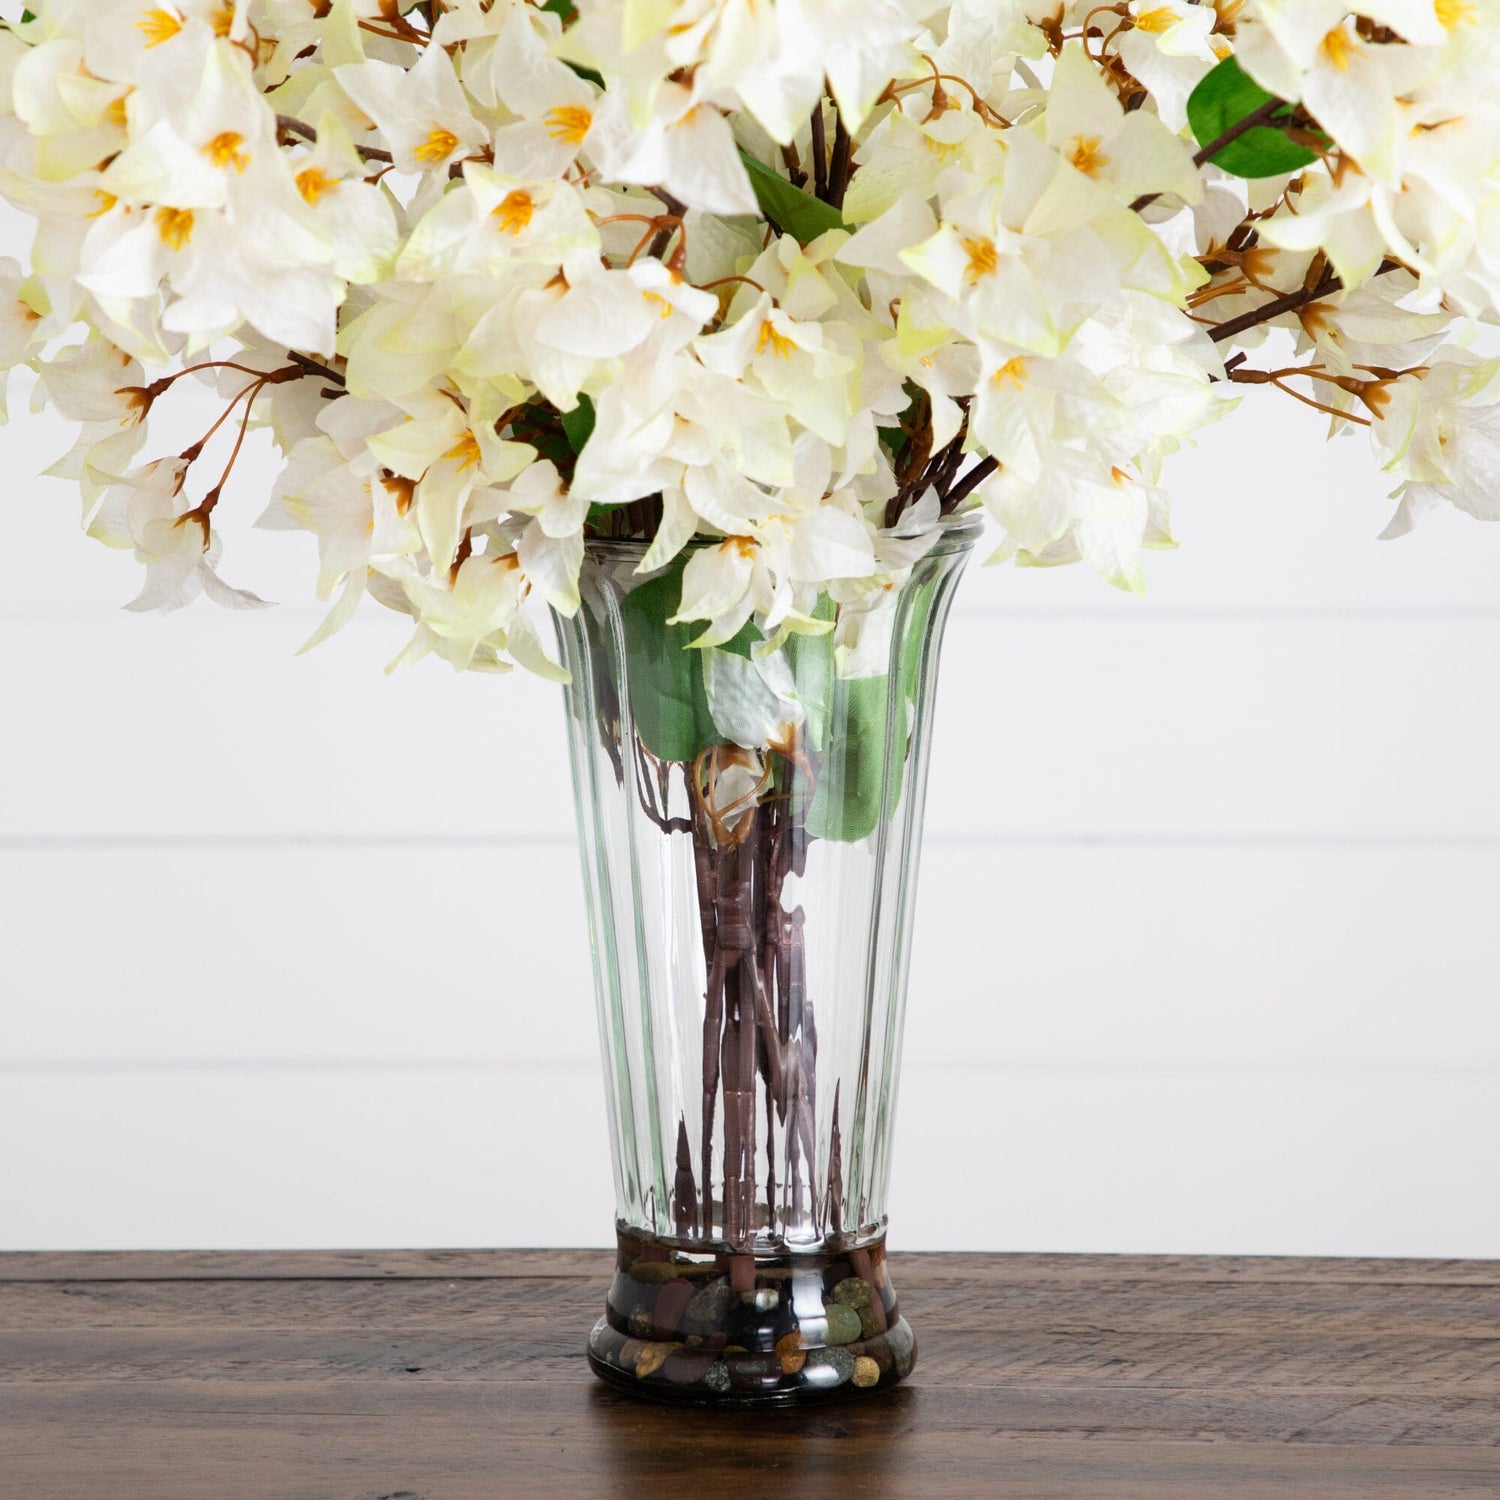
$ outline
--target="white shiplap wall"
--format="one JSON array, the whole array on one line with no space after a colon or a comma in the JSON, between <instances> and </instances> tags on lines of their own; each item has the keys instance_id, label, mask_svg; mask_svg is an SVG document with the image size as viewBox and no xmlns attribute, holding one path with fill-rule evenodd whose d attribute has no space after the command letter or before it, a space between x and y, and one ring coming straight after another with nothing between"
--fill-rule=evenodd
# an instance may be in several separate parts
<instances>
[{"instance_id":1,"label":"white shiplap wall","mask_svg":"<svg viewBox=\"0 0 1500 1500\"><path fill-rule=\"evenodd\" d=\"M1080 573L975 572L966 583L946 658L894 1198L895 1238L902 1247L1500 1255L1500 923L1500 531L1444 514L1401 543L1379 544L1383 486L1359 443L1323 447L1318 418L1262 393L1174 471L1181 553L1154 558L1149 602L1121 598ZM373 616L307 659L291 654L317 617L303 605L242 617L200 607L163 621L118 613L136 585L131 564L79 539L65 487L28 478L65 444L50 418L22 417L0 436L8 484L0 543L0 1248L604 1243L612 1219L583 924L557 690L525 679L456 678L436 666L384 680L403 625ZM272 597L306 599L310 560L294 542L239 530L226 574ZM253 517L266 485L264 467L245 470L225 506ZM542 1140L573 1165L569 1196L533 1152Z\"/></svg>"}]
</instances>

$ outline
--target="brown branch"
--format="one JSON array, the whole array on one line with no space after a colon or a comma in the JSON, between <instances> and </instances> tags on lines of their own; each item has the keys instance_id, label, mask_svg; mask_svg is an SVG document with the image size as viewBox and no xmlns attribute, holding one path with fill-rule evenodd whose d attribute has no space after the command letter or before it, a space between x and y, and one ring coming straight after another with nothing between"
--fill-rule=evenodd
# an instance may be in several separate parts
<instances>
[{"instance_id":1,"label":"brown branch","mask_svg":"<svg viewBox=\"0 0 1500 1500\"><path fill-rule=\"evenodd\" d=\"M835 208L842 209L852 170L853 141L846 127L841 113L836 109L836 129L832 157L829 170L828 201Z\"/></svg>"},{"instance_id":2,"label":"brown branch","mask_svg":"<svg viewBox=\"0 0 1500 1500\"><path fill-rule=\"evenodd\" d=\"M811 117L811 131L815 196L824 201L829 201L828 158L823 106L824 100L820 97Z\"/></svg>"},{"instance_id":3,"label":"brown branch","mask_svg":"<svg viewBox=\"0 0 1500 1500\"><path fill-rule=\"evenodd\" d=\"M315 374L327 379L341 387L346 386L346 377L325 364L294 351L289 351L287 357L309 374Z\"/></svg>"},{"instance_id":4,"label":"brown branch","mask_svg":"<svg viewBox=\"0 0 1500 1500\"><path fill-rule=\"evenodd\" d=\"M957 483L943 502L942 511L945 516L953 514L961 503L977 488L1000 469L1000 462L992 457L987 457L975 466L962 480Z\"/></svg>"},{"instance_id":5,"label":"brown branch","mask_svg":"<svg viewBox=\"0 0 1500 1500\"><path fill-rule=\"evenodd\" d=\"M282 133L297 137L311 144L317 144L318 134L315 128L291 116L277 114L277 127ZM365 162L377 162L394 165L394 158L391 153L382 149L360 146L355 146L358 153Z\"/></svg>"},{"instance_id":6,"label":"brown branch","mask_svg":"<svg viewBox=\"0 0 1500 1500\"><path fill-rule=\"evenodd\" d=\"M1222 342L1254 327L1336 294L1344 289L1344 282L1330 269L1314 286L1287 293L1213 328L1208 336L1215 342ZM1382 263L1375 275L1384 275L1403 267L1400 262L1388 259Z\"/></svg>"}]
</instances>

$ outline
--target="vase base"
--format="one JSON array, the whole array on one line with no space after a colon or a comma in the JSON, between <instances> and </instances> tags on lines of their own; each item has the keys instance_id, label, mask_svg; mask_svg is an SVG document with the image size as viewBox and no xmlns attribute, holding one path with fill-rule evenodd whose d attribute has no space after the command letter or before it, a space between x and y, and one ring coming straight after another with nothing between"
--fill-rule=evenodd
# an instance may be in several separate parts
<instances>
[{"instance_id":1,"label":"vase base","mask_svg":"<svg viewBox=\"0 0 1500 1500\"><path fill-rule=\"evenodd\" d=\"M887 1271L883 1241L811 1252L741 1255L724 1249L622 1234L619 1259L606 1312L589 1337L589 1365L606 1382L648 1399L712 1406L790 1405L887 1388L911 1373L917 1352L911 1329L899 1312Z\"/></svg>"}]
</instances>

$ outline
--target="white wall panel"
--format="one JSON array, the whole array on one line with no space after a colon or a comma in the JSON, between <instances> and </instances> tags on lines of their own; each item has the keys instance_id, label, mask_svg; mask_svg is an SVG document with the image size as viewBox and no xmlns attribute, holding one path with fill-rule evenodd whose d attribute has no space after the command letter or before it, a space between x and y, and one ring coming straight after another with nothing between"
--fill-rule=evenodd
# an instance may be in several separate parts
<instances>
[{"instance_id":1,"label":"white wall panel","mask_svg":"<svg viewBox=\"0 0 1500 1500\"><path fill-rule=\"evenodd\" d=\"M913 1067L904 1085L892 1197L892 1239L897 1248L1493 1256L1500 1241L1500 1201L1493 1190L1494 1078L1443 1074L1243 1076L1110 1069L1029 1072L987 1067L963 1076ZM321 1071L33 1075L5 1079L0 1096L0 1248L466 1246L606 1243L613 1217L602 1108L595 1080L580 1072L365 1068Z\"/></svg>"},{"instance_id":2,"label":"white wall panel","mask_svg":"<svg viewBox=\"0 0 1500 1500\"><path fill-rule=\"evenodd\" d=\"M921 1067L1142 1068L1283 1071L1424 1068L1499 1072L1500 852L1463 849L1164 847L1145 849L957 845L937 839L927 853L915 947L908 1057ZM7 996L0 1065L194 1066L451 1065L592 1070L596 1055L590 973L577 863L571 848L412 847L31 851L0 854L0 976Z\"/></svg>"}]
</instances>

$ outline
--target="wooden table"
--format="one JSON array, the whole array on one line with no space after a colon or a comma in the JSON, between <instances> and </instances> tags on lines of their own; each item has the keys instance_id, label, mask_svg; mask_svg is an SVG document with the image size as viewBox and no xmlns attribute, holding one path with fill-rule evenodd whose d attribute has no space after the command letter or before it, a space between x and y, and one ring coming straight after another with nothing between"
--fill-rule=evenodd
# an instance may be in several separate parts
<instances>
[{"instance_id":1,"label":"wooden table","mask_svg":"<svg viewBox=\"0 0 1500 1500\"><path fill-rule=\"evenodd\" d=\"M917 1375L904 1388L840 1406L756 1414L672 1410L636 1402L604 1388L587 1373L582 1343L600 1304L611 1257L592 1252L0 1256L0 1495L7 1500L562 1500L579 1497L787 1500L805 1496L1058 1500L1373 1497L1500 1496L1500 1263L944 1255L894 1257L895 1282L922 1346Z\"/></svg>"}]
</instances>

